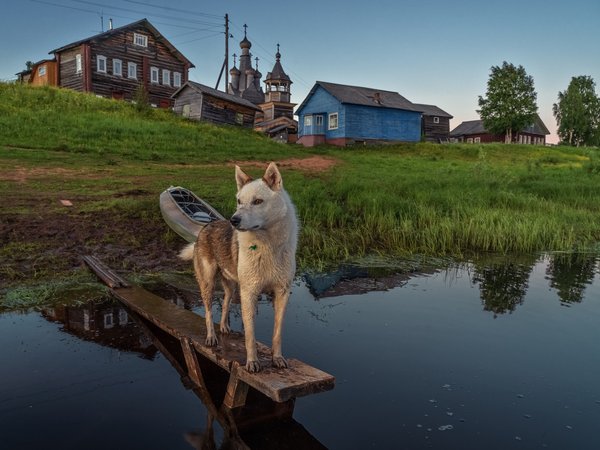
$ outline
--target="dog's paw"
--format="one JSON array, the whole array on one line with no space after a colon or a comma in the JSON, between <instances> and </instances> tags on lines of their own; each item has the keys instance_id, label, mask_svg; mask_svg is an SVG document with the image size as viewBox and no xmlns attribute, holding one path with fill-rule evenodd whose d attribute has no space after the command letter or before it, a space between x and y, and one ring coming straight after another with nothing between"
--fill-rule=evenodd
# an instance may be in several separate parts
<instances>
[{"instance_id":1,"label":"dog's paw","mask_svg":"<svg viewBox=\"0 0 600 450\"><path fill-rule=\"evenodd\" d=\"M218 340L216 336L207 336L205 341L205 345L211 347L213 347L217 345L218 344Z\"/></svg>"},{"instance_id":2,"label":"dog's paw","mask_svg":"<svg viewBox=\"0 0 600 450\"><path fill-rule=\"evenodd\" d=\"M231 332L231 330L229 324L221 324L220 327L220 332L223 334L230 334Z\"/></svg>"},{"instance_id":3,"label":"dog's paw","mask_svg":"<svg viewBox=\"0 0 600 450\"><path fill-rule=\"evenodd\" d=\"M246 362L246 370L250 373L256 373L260 371L261 369L260 363L258 361L254 361L250 360Z\"/></svg>"},{"instance_id":4,"label":"dog's paw","mask_svg":"<svg viewBox=\"0 0 600 450\"><path fill-rule=\"evenodd\" d=\"M272 365L275 367L280 369L284 369L288 367L288 364L285 358L281 357L273 357L272 361Z\"/></svg>"}]
</instances>

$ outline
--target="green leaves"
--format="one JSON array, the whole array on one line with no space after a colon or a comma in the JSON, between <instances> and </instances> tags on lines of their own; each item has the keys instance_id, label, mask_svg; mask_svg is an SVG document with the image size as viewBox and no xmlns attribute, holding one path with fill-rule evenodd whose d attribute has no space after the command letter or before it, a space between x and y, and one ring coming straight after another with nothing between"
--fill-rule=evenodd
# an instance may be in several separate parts
<instances>
[{"instance_id":1,"label":"green leaves","mask_svg":"<svg viewBox=\"0 0 600 450\"><path fill-rule=\"evenodd\" d=\"M600 101L595 92L595 82L590 76L579 76L572 78L567 90L558 93L558 103L553 104L553 112L558 124L558 134L562 142L567 144L576 146L585 145L600 145Z\"/></svg>"},{"instance_id":2,"label":"green leaves","mask_svg":"<svg viewBox=\"0 0 600 450\"><path fill-rule=\"evenodd\" d=\"M484 123L485 128L492 133L506 136L506 142L512 142L514 134L533 123L537 114L536 94L532 77L528 75L522 66L517 67L504 61L501 67L493 65L487 87L486 97L479 96L479 105L481 109L478 111Z\"/></svg>"}]
</instances>

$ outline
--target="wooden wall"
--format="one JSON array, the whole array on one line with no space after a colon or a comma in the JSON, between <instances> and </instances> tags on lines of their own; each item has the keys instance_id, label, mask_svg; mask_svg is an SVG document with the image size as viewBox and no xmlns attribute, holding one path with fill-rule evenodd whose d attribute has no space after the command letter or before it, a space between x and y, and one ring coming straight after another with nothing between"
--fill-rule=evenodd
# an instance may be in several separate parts
<instances>
[{"instance_id":1,"label":"wooden wall","mask_svg":"<svg viewBox=\"0 0 600 450\"><path fill-rule=\"evenodd\" d=\"M433 116L423 115L422 122L422 133L426 141L433 142L440 142L440 140L447 140L449 136L450 126L450 119L447 117L437 116L439 119L439 123L434 123Z\"/></svg>"},{"instance_id":2,"label":"wooden wall","mask_svg":"<svg viewBox=\"0 0 600 450\"><path fill-rule=\"evenodd\" d=\"M155 39L154 35L145 27L141 26L137 28L127 29L108 37L89 42L89 51L86 51L86 44L75 48L66 50L60 54L60 74L61 86L81 91L88 91L109 98L121 98L132 101L138 86L144 86L147 90L150 103L157 106L171 106L172 102L170 97L179 87L173 86L173 72L181 73L181 86L187 81L187 74L189 66L175 57L164 43ZM75 54L82 54L84 62L83 74L75 74ZM148 46L144 47L133 44L134 32L147 36ZM129 79L128 74L128 62L136 63L137 68L137 79ZM106 73L98 72L97 67L99 55L106 57ZM150 77L150 67L155 67L159 69L159 83L152 83ZM122 70L120 75L114 73L114 58L122 61ZM162 75L163 68L169 70L170 74L169 85L163 84Z\"/></svg>"},{"instance_id":3,"label":"wooden wall","mask_svg":"<svg viewBox=\"0 0 600 450\"><path fill-rule=\"evenodd\" d=\"M223 124L240 125L246 127L252 128L254 124L255 116L256 111L254 109L210 95L206 93L202 93L188 86L186 86L177 96L174 103L174 111L177 113L194 120L205 120L217 124ZM241 114L242 124L238 120L238 114Z\"/></svg>"}]
</instances>

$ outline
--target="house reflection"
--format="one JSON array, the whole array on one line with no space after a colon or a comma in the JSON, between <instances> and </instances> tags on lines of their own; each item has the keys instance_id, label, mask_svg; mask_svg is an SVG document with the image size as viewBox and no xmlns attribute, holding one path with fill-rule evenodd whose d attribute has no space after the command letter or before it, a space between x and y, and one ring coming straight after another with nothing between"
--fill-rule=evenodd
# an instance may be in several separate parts
<instances>
[{"instance_id":1,"label":"house reflection","mask_svg":"<svg viewBox=\"0 0 600 450\"><path fill-rule=\"evenodd\" d=\"M104 346L120 350L138 353L145 358L153 359L158 351L147 336L131 318L126 309L112 299L101 302L92 302L76 306L64 306L48 307L41 310L42 316L51 321L63 324L61 330L86 341L91 341Z\"/></svg>"}]
</instances>

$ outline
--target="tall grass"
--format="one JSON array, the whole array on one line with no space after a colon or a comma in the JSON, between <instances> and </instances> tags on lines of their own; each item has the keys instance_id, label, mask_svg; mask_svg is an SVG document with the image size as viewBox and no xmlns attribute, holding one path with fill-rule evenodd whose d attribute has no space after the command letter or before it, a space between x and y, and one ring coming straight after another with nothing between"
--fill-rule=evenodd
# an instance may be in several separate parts
<instances>
[{"instance_id":1,"label":"tall grass","mask_svg":"<svg viewBox=\"0 0 600 450\"><path fill-rule=\"evenodd\" d=\"M495 144L473 145L402 144L378 147L320 148L310 150L277 144L252 131L187 121L166 111L152 110L141 114L128 104L51 88L30 88L0 84L0 174L14 167L70 167L74 172L61 176L33 177L21 184L0 179L0 193L6 198L14 193L59 192L63 195L79 197L80 213L107 212L112 221L125 214L156 223L157 239L166 239L165 226L158 212L157 196L166 186L179 184L191 188L227 216L235 209L232 161L276 160L313 155L325 155L339 161L336 167L323 173L284 168L284 183L297 206L302 228L299 256L301 266L306 267L370 255L396 256L411 253L464 256L476 253L498 252L503 253L592 248L600 241L600 152L596 149ZM127 199L129 190L146 192ZM250 172L259 177L262 170L250 168Z\"/></svg>"}]
</instances>

